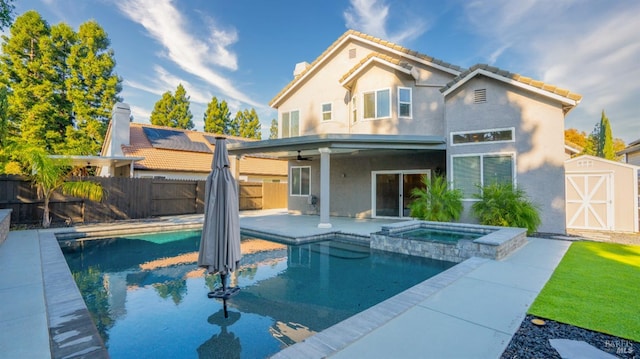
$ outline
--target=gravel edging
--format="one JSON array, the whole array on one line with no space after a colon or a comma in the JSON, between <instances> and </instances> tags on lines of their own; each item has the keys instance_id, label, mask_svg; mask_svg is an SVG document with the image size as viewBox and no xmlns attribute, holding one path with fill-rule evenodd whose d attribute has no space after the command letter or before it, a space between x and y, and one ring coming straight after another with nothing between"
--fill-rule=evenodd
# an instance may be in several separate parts
<instances>
[{"instance_id":1,"label":"gravel edging","mask_svg":"<svg viewBox=\"0 0 640 359\"><path fill-rule=\"evenodd\" d=\"M583 341L603 351L611 354L619 358L628 359L636 359L640 358L640 343L606 334L589 330L550 320L545 320L546 324L543 326L536 326L531 321L535 316L527 315L518 330L514 335L500 358L504 359L547 358L561 358L557 351L550 344L549 339L567 339Z\"/></svg>"}]
</instances>

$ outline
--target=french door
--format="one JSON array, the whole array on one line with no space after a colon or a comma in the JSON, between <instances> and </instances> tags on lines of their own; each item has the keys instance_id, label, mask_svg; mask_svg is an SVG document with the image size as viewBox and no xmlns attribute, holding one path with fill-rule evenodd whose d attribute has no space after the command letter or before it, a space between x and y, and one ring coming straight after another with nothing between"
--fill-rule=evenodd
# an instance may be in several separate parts
<instances>
[{"instance_id":1,"label":"french door","mask_svg":"<svg viewBox=\"0 0 640 359\"><path fill-rule=\"evenodd\" d=\"M412 189L417 188L425 188L421 179L423 175L430 179L430 170L407 170L405 171L376 171L372 172L372 217L410 217L409 205L412 201L411 194Z\"/></svg>"}]
</instances>

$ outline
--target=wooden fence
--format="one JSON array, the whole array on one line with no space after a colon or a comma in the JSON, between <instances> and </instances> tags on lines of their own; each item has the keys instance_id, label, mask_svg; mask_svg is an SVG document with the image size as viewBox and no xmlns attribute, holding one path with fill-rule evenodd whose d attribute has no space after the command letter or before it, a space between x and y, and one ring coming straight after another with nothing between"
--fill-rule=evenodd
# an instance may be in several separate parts
<instances>
[{"instance_id":1,"label":"wooden fence","mask_svg":"<svg viewBox=\"0 0 640 359\"><path fill-rule=\"evenodd\" d=\"M205 182L193 180L174 180L145 178L99 177L81 178L100 183L106 195L102 202L97 202L55 194L50 202L52 222L105 222L128 219L139 219L160 216L190 214L199 214L204 212L204 202ZM18 176L0 176L0 208L12 208L11 224L33 224L41 222L43 204L43 200L38 199L35 187L29 182ZM239 186L239 202L241 210L276 208L283 208L287 206L287 183L251 183L241 182Z\"/></svg>"}]
</instances>

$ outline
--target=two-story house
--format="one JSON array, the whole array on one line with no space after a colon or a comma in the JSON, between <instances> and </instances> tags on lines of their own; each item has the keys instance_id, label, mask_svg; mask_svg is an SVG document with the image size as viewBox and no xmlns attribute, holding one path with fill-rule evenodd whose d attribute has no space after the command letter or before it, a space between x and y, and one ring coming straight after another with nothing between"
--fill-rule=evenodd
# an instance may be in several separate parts
<instances>
[{"instance_id":1,"label":"two-story house","mask_svg":"<svg viewBox=\"0 0 640 359\"><path fill-rule=\"evenodd\" d=\"M289 160L289 212L320 215L319 227L331 227L330 216L343 216L359 218L409 217L410 190L420 185L420 177L443 173L455 187L464 190L466 212L463 221L473 221L468 210L480 185L496 180L509 181L523 188L540 208L543 222L539 230L543 232L565 233L564 198L564 116L580 102L581 96L545 83L485 65L478 65L465 69L366 34L348 30L311 63L300 63L295 66L294 79L273 98L270 105L278 110L279 139L229 145L229 153L233 155L265 153Z\"/></svg>"}]
</instances>

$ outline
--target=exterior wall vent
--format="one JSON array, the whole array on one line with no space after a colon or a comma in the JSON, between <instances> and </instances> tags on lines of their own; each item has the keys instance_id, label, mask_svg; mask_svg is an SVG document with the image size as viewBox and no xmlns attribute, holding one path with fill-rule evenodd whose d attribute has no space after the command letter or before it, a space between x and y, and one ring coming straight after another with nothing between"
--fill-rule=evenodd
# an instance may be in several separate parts
<instances>
[{"instance_id":1,"label":"exterior wall vent","mask_svg":"<svg viewBox=\"0 0 640 359\"><path fill-rule=\"evenodd\" d=\"M476 89L478 90L474 90L474 103L477 104L482 103L486 103L487 99L486 94L486 89Z\"/></svg>"},{"instance_id":2,"label":"exterior wall vent","mask_svg":"<svg viewBox=\"0 0 640 359\"><path fill-rule=\"evenodd\" d=\"M349 59L354 59L356 56L356 48L353 48L349 49Z\"/></svg>"}]
</instances>

